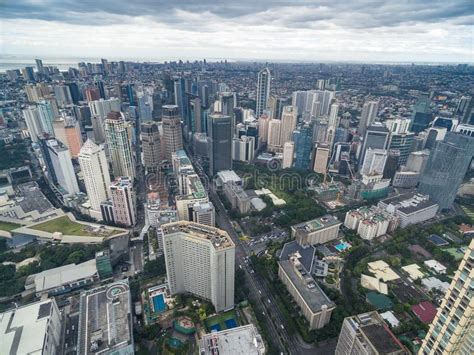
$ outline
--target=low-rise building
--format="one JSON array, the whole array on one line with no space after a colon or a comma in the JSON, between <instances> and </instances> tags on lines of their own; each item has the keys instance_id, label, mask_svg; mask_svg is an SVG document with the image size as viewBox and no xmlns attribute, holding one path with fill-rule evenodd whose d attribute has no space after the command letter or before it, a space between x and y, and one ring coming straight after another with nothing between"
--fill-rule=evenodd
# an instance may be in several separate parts
<instances>
[{"instance_id":1,"label":"low-rise building","mask_svg":"<svg viewBox=\"0 0 474 355\"><path fill-rule=\"evenodd\" d=\"M377 279L382 280L385 282L392 281L396 280L400 278L398 274L393 271L387 263L382 260L378 260L378 261L371 262L367 264L369 272L373 274Z\"/></svg>"},{"instance_id":2,"label":"low-rise building","mask_svg":"<svg viewBox=\"0 0 474 355\"><path fill-rule=\"evenodd\" d=\"M0 354L47 354L54 355L63 353L60 348L61 340L61 314L54 299L53 298L32 303L12 309L0 314Z\"/></svg>"},{"instance_id":3,"label":"low-rise building","mask_svg":"<svg viewBox=\"0 0 474 355\"><path fill-rule=\"evenodd\" d=\"M409 352L391 331L382 318L377 312L370 312L345 318L341 329L335 353L337 355L348 355L352 354L363 355L402 355L409 354Z\"/></svg>"},{"instance_id":4,"label":"low-rise building","mask_svg":"<svg viewBox=\"0 0 474 355\"><path fill-rule=\"evenodd\" d=\"M310 245L323 244L338 238L339 228L342 223L334 216L330 215L325 215L325 216L291 226L292 237L295 238L298 243L302 245Z\"/></svg>"},{"instance_id":5,"label":"low-rise building","mask_svg":"<svg viewBox=\"0 0 474 355\"><path fill-rule=\"evenodd\" d=\"M203 355L264 355L266 351L264 342L256 327L252 324L210 333L203 336L200 343L200 354Z\"/></svg>"},{"instance_id":6,"label":"low-rise building","mask_svg":"<svg viewBox=\"0 0 474 355\"><path fill-rule=\"evenodd\" d=\"M373 206L371 207L361 207L355 210L348 211L345 218L344 225L350 229L356 230L359 235L362 238L366 240L371 240L378 237L395 230L398 224L398 218L382 209Z\"/></svg>"},{"instance_id":7,"label":"low-rise building","mask_svg":"<svg viewBox=\"0 0 474 355\"><path fill-rule=\"evenodd\" d=\"M406 272L413 281L424 277L424 273L420 271L420 266L416 264L411 264L402 267L402 270Z\"/></svg>"},{"instance_id":8,"label":"low-rise building","mask_svg":"<svg viewBox=\"0 0 474 355\"><path fill-rule=\"evenodd\" d=\"M250 198L240 185L237 185L233 183L226 183L223 187L224 193L227 199L231 204L232 208L238 210L240 214L245 214L249 212L251 204L250 202Z\"/></svg>"},{"instance_id":9,"label":"low-rise building","mask_svg":"<svg viewBox=\"0 0 474 355\"><path fill-rule=\"evenodd\" d=\"M288 258L283 258L278 262L279 268L278 274L279 278L286 287L293 298L300 308L304 316L309 321L309 329L320 329L329 323L332 312L336 306L328 297L315 281L305 266L301 261L301 257L298 253L290 254Z\"/></svg>"},{"instance_id":10,"label":"low-rise building","mask_svg":"<svg viewBox=\"0 0 474 355\"><path fill-rule=\"evenodd\" d=\"M438 274L446 274L447 268L443 265L437 261L433 259L429 260L424 261L425 266L427 267Z\"/></svg>"},{"instance_id":11,"label":"low-rise building","mask_svg":"<svg viewBox=\"0 0 474 355\"><path fill-rule=\"evenodd\" d=\"M82 292L80 297L79 306L79 318L77 348L77 355L84 355L96 353L105 354L111 354L130 355L134 354L133 329L133 319L131 297L129 285L127 280L121 280Z\"/></svg>"},{"instance_id":12,"label":"low-rise building","mask_svg":"<svg viewBox=\"0 0 474 355\"><path fill-rule=\"evenodd\" d=\"M378 278L369 276L364 274L361 274L361 286L367 289L379 292L380 293L387 295L388 293L388 285L385 283L379 280Z\"/></svg>"},{"instance_id":13,"label":"low-rise building","mask_svg":"<svg viewBox=\"0 0 474 355\"><path fill-rule=\"evenodd\" d=\"M404 228L412 224L420 223L435 217L438 210L438 204L430 200L428 195L424 195L411 192L384 199L378 203L378 207L379 207L396 216L400 219L400 227Z\"/></svg>"}]
</instances>

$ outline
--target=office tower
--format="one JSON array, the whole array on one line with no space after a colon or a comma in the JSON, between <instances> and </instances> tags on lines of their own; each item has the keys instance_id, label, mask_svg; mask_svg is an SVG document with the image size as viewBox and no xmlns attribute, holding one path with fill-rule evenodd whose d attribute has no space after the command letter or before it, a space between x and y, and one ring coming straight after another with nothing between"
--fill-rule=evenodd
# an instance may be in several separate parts
<instances>
[{"instance_id":1,"label":"office tower","mask_svg":"<svg viewBox=\"0 0 474 355\"><path fill-rule=\"evenodd\" d=\"M285 142L283 146L283 155L282 168L284 169L291 168L293 164L293 160L295 147L295 143L291 141L289 142Z\"/></svg>"},{"instance_id":2,"label":"office tower","mask_svg":"<svg viewBox=\"0 0 474 355\"><path fill-rule=\"evenodd\" d=\"M324 120L317 119L313 119L315 120L312 120L313 124L313 142L316 143L326 143L327 141L328 122Z\"/></svg>"},{"instance_id":3,"label":"office tower","mask_svg":"<svg viewBox=\"0 0 474 355\"><path fill-rule=\"evenodd\" d=\"M460 101L457 108L457 113L462 116L462 122L468 124L474 124L474 101L471 96L465 97L463 96Z\"/></svg>"},{"instance_id":4,"label":"office tower","mask_svg":"<svg viewBox=\"0 0 474 355\"><path fill-rule=\"evenodd\" d=\"M232 140L232 160L242 161L245 162L249 162L254 159L255 151L255 137L254 137L244 135L239 138L235 136Z\"/></svg>"},{"instance_id":5,"label":"office tower","mask_svg":"<svg viewBox=\"0 0 474 355\"><path fill-rule=\"evenodd\" d=\"M294 163L294 167L298 169L310 169L311 161L311 153L313 148L312 131L312 126L309 124L305 124L294 131L293 136L295 155Z\"/></svg>"},{"instance_id":6,"label":"office tower","mask_svg":"<svg viewBox=\"0 0 474 355\"><path fill-rule=\"evenodd\" d=\"M224 115L233 117L234 113L234 110L236 106L236 94L232 92L223 92L219 94L218 103L219 101L219 108L218 112L222 113Z\"/></svg>"},{"instance_id":7,"label":"office tower","mask_svg":"<svg viewBox=\"0 0 474 355\"><path fill-rule=\"evenodd\" d=\"M132 181L135 177L135 165L133 155L131 139L132 135L132 126L124 120L123 114L116 112L110 112L105 120L105 129L107 148L111 158L113 175L116 178L123 176L129 177Z\"/></svg>"},{"instance_id":8,"label":"office tower","mask_svg":"<svg viewBox=\"0 0 474 355\"><path fill-rule=\"evenodd\" d=\"M382 124L377 122L369 126L366 130L363 143L363 147L361 151L360 160L360 164L362 164L365 157L365 154L368 148L386 149L390 138L390 134L387 128Z\"/></svg>"},{"instance_id":9,"label":"office tower","mask_svg":"<svg viewBox=\"0 0 474 355\"><path fill-rule=\"evenodd\" d=\"M388 145L388 149L397 150L400 152L399 161L400 166L405 164L410 153L413 145L415 134L410 132L409 133L397 134L390 134L390 141Z\"/></svg>"},{"instance_id":10,"label":"office tower","mask_svg":"<svg viewBox=\"0 0 474 355\"><path fill-rule=\"evenodd\" d=\"M203 123L203 117L201 99L198 97L193 97L195 98L191 99L189 108L192 125L193 130L192 128L193 133L197 133L196 132L200 133L204 132L204 128L205 126Z\"/></svg>"},{"instance_id":11,"label":"office tower","mask_svg":"<svg viewBox=\"0 0 474 355\"><path fill-rule=\"evenodd\" d=\"M164 149L165 147L164 155L164 159L171 161L172 153L183 148L183 143L181 123L181 118L179 115L179 107L175 105L164 105L162 108L162 123L163 131Z\"/></svg>"},{"instance_id":12,"label":"office tower","mask_svg":"<svg viewBox=\"0 0 474 355\"><path fill-rule=\"evenodd\" d=\"M42 137L44 133L53 134L52 128L50 133L49 131L49 127L44 125L44 123L39 114L39 111L37 107L30 107L23 110L23 114L31 140L34 142L38 142L38 137Z\"/></svg>"},{"instance_id":13,"label":"office tower","mask_svg":"<svg viewBox=\"0 0 474 355\"><path fill-rule=\"evenodd\" d=\"M38 112L39 116L45 133L52 135L54 134L53 125L52 126L53 121L56 116L54 110L52 101L46 100L42 100L37 104Z\"/></svg>"},{"instance_id":14,"label":"office tower","mask_svg":"<svg viewBox=\"0 0 474 355\"><path fill-rule=\"evenodd\" d=\"M295 130L297 123L297 117L298 115L297 108L293 106L284 106L281 119L281 132L280 145L283 145L285 142L292 141L293 137L293 131Z\"/></svg>"},{"instance_id":15,"label":"office tower","mask_svg":"<svg viewBox=\"0 0 474 355\"><path fill-rule=\"evenodd\" d=\"M423 342L419 352L420 355L439 354L470 354L474 353L474 303L473 290L472 286L474 282L474 240L471 240L469 247L467 247L459 266L443 299L437 313Z\"/></svg>"},{"instance_id":16,"label":"office tower","mask_svg":"<svg viewBox=\"0 0 474 355\"><path fill-rule=\"evenodd\" d=\"M182 78L180 78L174 82L174 102L177 107L178 105L178 111L180 114L183 120L185 120L187 116L186 92L186 79Z\"/></svg>"},{"instance_id":17,"label":"office tower","mask_svg":"<svg viewBox=\"0 0 474 355\"><path fill-rule=\"evenodd\" d=\"M110 179L109 168L103 145L97 146L92 140L88 139L82 147L79 154L78 158L82 173L86 190L92 210L100 214L100 204L110 198L109 187L111 183Z\"/></svg>"},{"instance_id":18,"label":"office tower","mask_svg":"<svg viewBox=\"0 0 474 355\"><path fill-rule=\"evenodd\" d=\"M333 128L336 129L339 125L339 120L338 116L339 108L339 104L335 103L330 106L330 111L328 121L328 126Z\"/></svg>"},{"instance_id":19,"label":"office tower","mask_svg":"<svg viewBox=\"0 0 474 355\"><path fill-rule=\"evenodd\" d=\"M358 128L358 133L359 131L360 136L364 137L367 129L375 120L376 116L377 116L379 107L379 103L375 101L369 101L365 103L364 103Z\"/></svg>"},{"instance_id":20,"label":"office tower","mask_svg":"<svg viewBox=\"0 0 474 355\"><path fill-rule=\"evenodd\" d=\"M89 102L89 106L91 113L91 118L94 135L94 139L95 143L100 144L105 142L105 137L104 122L107 116L111 112L120 112L120 103L119 99L115 98L110 98L112 99L104 100L102 99L94 101Z\"/></svg>"},{"instance_id":21,"label":"office tower","mask_svg":"<svg viewBox=\"0 0 474 355\"><path fill-rule=\"evenodd\" d=\"M456 196L457 191L465 175L474 154L474 137L466 136L458 133L448 132L444 140L436 142L433 149L431 149L427 164L420 178L420 183L418 189L421 193L428 194L432 200L439 204L440 209L451 208L453 202Z\"/></svg>"},{"instance_id":22,"label":"office tower","mask_svg":"<svg viewBox=\"0 0 474 355\"><path fill-rule=\"evenodd\" d=\"M279 97L272 95L268 98L267 105L267 110L271 110L271 114L269 118L277 119L281 119L281 115L284 107L289 105L291 104L291 100L286 98Z\"/></svg>"},{"instance_id":23,"label":"office tower","mask_svg":"<svg viewBox=\"0 0 474 355\"><path fill-rule=\"evenodd\" d=\"M411 121L412 121L411 125L410 130L415 133L419 133L423 131L428 128L433 118L433 117L432 113L430 113L416 112L413 117Z\"/></svg>"},{"instance_id":24,"label":"office tower","mask_svg":"<svg viewBox=\"0 0 474 355\"><path fill-rule=\"evenodd\" d=\"M70 82L65 84L69 89L69 91L71 95L71 99L73 104L78 104L79 101L82 100L82 96L79 90L79 88L76 82Z\"/></svg>"},{"instance_id":25,"label":"office tower","mask_svg":"<svg viewBox=\"0 0 474 355\"><path fill-rule=\"evenodd\" d=\"M408 157L404 170L409 171L418 172L418 173L423 171L425 167L429 157L430 153L430 151L426 150L423 150L419 151L411 152Z\"/></svg>"},{"instance_id":26,"label":"office tower","mask_svg":"<svg viewBox=\"0 0 474 355\"><path fill-rule=\"evenodd\" d=\"M72 105L73 103L72 97L71 95L70 88L66 85L61 85L63 84L59 85L55 85L54 88L54 94L57 101L58 105L63 107L68 105Z\"/></svg>"},{"instance_id":27,"label":"office tower","mask_svg":"<svg viewBox=\"0 0 474 355\"><path fill-rule=\"evenodd\" d=\"M268 125L268 135L267 150L269 151L276 152L280 150L281 150L281 129L282 121L280 120L274 119L270 119Z\"/></svg>"},{"instance_id":28,"label":"office tower","mask_svg":"<svg viewBox=\"0 0 474 355\"><path fill-rule=\"evenodd\" d=\"M27 98L29 102L39 102L44 97L44 93L38 85L29 84L24 87Z\"/></svg>"},{"instance_id":29,"label":"office tower","mask_svg":"<svg viewBox=\"0 0 474 355\"><path fill-rule=\"evenodd\" d=\"M430 111L430 105L431 101L428 94L421 94L418 98L414 106L413 107L413 116L417 113L429 113Z\"/></svg>"},{"instance_id":30,"label":"office tower","mask_svg":"<svg viewBox=\"0 0 474 355\"><path fill-rule=\"evenodd\" d=\"M257 118L261 116L264 110L267 106L267 102L270 94L271 74L269 69L270 68L266 67L259 72L257 78L256 106L256 111L255 113Z\"/></svg>"},{"instance_id":31,"label":"office tower","mask_svg":"<svg viewBox=\"0 0 474 355\"><path fill-rule=\"evenodd\" d=\"M69 151L62 143L55 139L44 140L43 151L44 157L48 171L49 180L52 185L57 188L58 186L65 191L59 191L61 195L71 195L79 192L79 188L77 182Z\"/></svg>"},{"instance_id":32,"label":"office tower","mask_svg":"<svg viewBox=\"0 0 474 355\"><path fill-rule=\"evenodd\" d=\"M270 118L266 115L262 115L262 116L258 118L258 129L260 141L263 143L267 143L268 139L268 135Z\"/></svg>"},{"instance_id":33,"label":"office tower","mask_svg":"<svg viewBox=\"0 0 474 355\"><path fill-rule=\"evenodd\" d=\"M366 175L381 175L383 174L388 155L387 150L383 149L369 148L366 151L363 166L362 164L361 174Z\"/></svg>"},{"instance_id":34,"label":"office tower","mask_svg":"<svg viewBox=\"0 0 474 355\"><path fill-rule=\"evenodd\" d=\"M69 150L72 158L77 158L79 153L82 146L82 136L79 123L74 117L68 117L62 118L62 117L53 121L54 136L66 146Z\"/></svg>"},{"instance_id":35,"label":"office tower","mask_svg":"<svg viewBox=\"0 0 474 355\"><path fill-rule=\"evenodd\" d=\"M387 157L385 165L383 172L383 179L393 179L397 171L400 164L400 160L401 154L399 150L395 149L389 149L387 153Z\"/></svg>"},{"instance_id":36,"label":"office tower","mask_svg":"<svg viewBox=\"0 0 474 355\"><path fill-rule=\"evenodd\" d=\"M222 170L228 170L232 169L232 117L217 113L209 115L208 120L209 153L210 173L213 175Z\"/></svg>"},{"instance_id":37,"label":"office tower","mask_svg":"<svg viewBox=\"0 0 474 355\"><path fill-rule=\"evenodd\" d=\"M21 68L22 75L25 81L32 82L36 81L35 80L35 76L33 67L26 67L22 69Z\"/></svg>"},{"instance_id":38,"label":"office tower","mask_svg":"<svg viewBox=\"0 0 474 355\"><path fill-rule=\"evenodd\" d=\"M346 143L349 139L349 133L348 129L341 127L337 127L334 133L334 136L333 143Z\"/></svg>"},{"instance_id":39,"label":"office tower","mask_svg":"<svg viewBox=\"0 0 474 355\"><path fill-rule=\"evenodd\" d=\"M313 170L314 172L322 174L326 174L327 170L327 166L329 159L330 150L328 145L324 144L318 144L315 150L315 154Z\"/></svg>"},{"instance_id":40,"label":"office tower","mask_svg":"<svg viewBox=\"0 0 474 355\"><path fill-rule=\"evenodd\" d=\"M46 74L45 73L43 64L41 59L35 59L37 70L38 73L42 75Z\"/></svg>"},{"instance_id":41,"label":"office tower","mask_svg":"<svg viewBox=\"0 0 474 355\"><path fill-rule=\"evenodd\" d=\"M182 221L162 225L166 266L168 283L172 295L188 292L212 302L217 312L234 308L234 281L235 259L235 246L232 240L226 232L216 228L188 221Z\"/></svg>"},{"instance_id":42,"label":"office tower","mask_svg":"<svg viewBox=\"0 0 474 355\"><path fill-rule=\"evenodd\" d=\"M336 349L334 355L348 355L352 354L363 355L381 355L385 354L396 355L407 355L410 353L402 344L392 332L383 319L376 311L365 313L345 318L343 322Z\"/></svg>"},{"instance_id":43,"label":"office tower","mask_svg":"<svg viewBox=\"0 0 474 355\"><path fill-rule=\"evenodd\" d=\"M145 92L138 95L138 107L140 123L141 122L149 121L153 119L152 110L153 112L153 103L152 96L148 95L149 94Z\"/></svg>"},{"instance_id":44,"label":"office tower","mask_svg":"<svg viewBox=\"0 0 474 355\"><path fill-rule=\"evenodd\" d=\"M200 224L207 225L213 227L215 226L215 210L212 202L196 202L192 207L192 221Z\"/></svg>"},{"instance_id":45,"label":"office tower","mask_svg":"<svg viewBox=\"0 0 474 355\"><path fill-rule=\"evenodd\" d=\"M161 161L161 143L159 131L157 122L149 121L141 124L141 133L140 131L142 149L143 155L143 164L147 172L155 172L157 171Z\"/></svg>"},{"instance_id":46,"label":"office tower","mask_svg":"<svg viewBox=\"0 0 474 355\"><path fill-rule=\"evenodd\" d=\"M103 69L104 74L108 74L109 70L110 70L109 68L109 64L107 59L103 59L102 57L101 61Z\"/></svg>"},{"instance_id":47,"label":"office tower","mask_svg":"<svg viewBox=\"0 0 474 355\"><path fill-rule=\"evenodd\" d=\"M135 224L136 220L136 198L133 186L133 180L126 176L121 176L110 184L110 195L113 208L114 219L116 224L127 226L131 226Z\"/></svg>"},{"instance_id":48,"label":"office tower","mask_svg":"<svg viewBox=\"0 0 474 355\"><path fill-rule=\"evenodd\" d=\"M101 97L100 92L98 88L86 88L85 91L85 97L87 102L97 101L101 99Z\"/></svg>"},{"instance_id":49,"label":"office tower","mask_svg":"<svg viewBox=\"0 0 474 355\"><path fill-rule=\"evenodd\" d=\"M425 141L424 148L429 150L433 148L437 141L443 141L448 131L446 128L434 127L428 130Z\"/></svg>"}]
</instances>

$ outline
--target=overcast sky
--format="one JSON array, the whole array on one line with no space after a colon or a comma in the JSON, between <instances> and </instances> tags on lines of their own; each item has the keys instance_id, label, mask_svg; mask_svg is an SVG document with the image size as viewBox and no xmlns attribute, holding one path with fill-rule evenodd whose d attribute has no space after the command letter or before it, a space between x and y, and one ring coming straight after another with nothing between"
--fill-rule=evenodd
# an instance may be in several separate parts
<instances>
[{"instance_id":1,"label":"overcast sky","mask_svg":"<svg viewBox=\"0 0 474 355\"><path fill-rule=\"evenodd\" d=\"M216 58L241 59L329 61L357 61L473 62L474 9L473 0L312 0L238 0L234 1L212 0L76 0L0 0L0 53L49 57L106 57L113 59L158 60Z\"/></svg>"}]
</instances>

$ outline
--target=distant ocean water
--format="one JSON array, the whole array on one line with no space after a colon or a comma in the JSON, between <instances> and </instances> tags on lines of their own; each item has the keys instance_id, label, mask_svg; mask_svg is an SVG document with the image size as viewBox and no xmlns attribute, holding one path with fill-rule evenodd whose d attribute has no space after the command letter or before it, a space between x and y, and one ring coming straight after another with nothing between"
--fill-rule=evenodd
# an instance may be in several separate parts
<instances>
[{"instance_id":1,"label":"distant ocean water","mask_svg":"<svg viewBox=\"0 0 474 355\"><path fill-rule=\"evenodd\" d=\"M32 66L36 68L35 57L5 56L0 56L0 72L4 72L7 70L19 69L23 68L27 66ZM101 58L41 58L43 62L43 66L54 66L61 70L66 70L71 67L77 68L79 62L94 62L99 63Z\"/></svg>"}]
</instances>

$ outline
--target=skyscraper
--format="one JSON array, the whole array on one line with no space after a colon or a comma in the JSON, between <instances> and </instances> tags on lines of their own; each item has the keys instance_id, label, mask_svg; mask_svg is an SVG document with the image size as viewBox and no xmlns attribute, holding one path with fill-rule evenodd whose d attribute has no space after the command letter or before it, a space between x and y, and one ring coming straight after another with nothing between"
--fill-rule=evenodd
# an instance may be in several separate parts
<instances>
[{"instance_id":1,"label":"skyscraper","mask_svg":"<svg viewBox=\"0 0 474 355\"><path fill-rule=\"evenodd\" d=\"M269 151L276 152L281 150L281 130L282 120L272 119L268 121L268 135L267 148Z\"/></svg>"},{"instance_id":2,"label":"skyscraper","mask_svg":"<svg viewBox=\"0 0 474 355\"><path fill-rule=\"evenodd\" d=\"M474 353L474 334L473 330L474 322L474 298L472 286L474 282L474 240L471 240L469 247L466 250L458 268L451 282L450 286L443 299L437 313L423 342L419 352L420 355L439 354L470 354Z\"/></svg>"},{"instance_id":3,"label":"skyscraper","mask_svg":"<svg viewBox=\"0 0 474 355\"><path fill-rule=\"evenodd\" d=\"M152 121L148 121L141 124L141 133L140 131L141 138L143 158L143 164L147 171L148 172L156 172L158 168L161 161L161 147L160 136L157 123Z\"/></svg>"},{"instance_id":4,"label":"skyscraper","mask_svg":"<svg viewBox=\"0 0 474 355\"><path fill-rule=\"evenodd\" d=\"M382 175L384 171L385 166L387 159L387 150L384 149L368 148L366 152L363 165L361 171L362 175Z\"/></svg>"},{"instance_id":5,"label":"skyscraper","mask_svg":"<svg viewBox=\"0 0 474 355\"><path fill-rule=\"evenodd\" d=\"M315 154L313 170L317 173L324 174L326 174L328 161L329 159L329 152L330 150L328 145L324 144L318 144L315 150Z\"/></svg>"},{"instance_id":6,"label":"skyscraper","mask_svg":"<svg viewBox=\"0 0 474 355\"><path fill-rule=\"evenodd\" d=\"M421 193L428 194L432 200L439 204L440 209L450 208L456 196L457 191L465 175L474 154L474 137L451 132L448 131L443 141L437 141L431 151L425 168L420 178L420 183L418 188Z\"/></svg>"},{"instance_id":7,"label":"skyscraper","mask_svg":"<svg viewBox=\"0 0 474 355\"><path fill-rule=\"evenodd\" d=\"M366 129L373 123L377 115L379 107L379 103L375 101L369 101L365 103L364 103L358 128L358 131L361 137L365 136Z\"/></svg>"},{"instance_id":8,"label":"skyscraper","mask_svg":"<svg viewBox=\"0 0 474 355\"><path fill-rule=\"evenodd\" d=\"M55 85L54 87L54 91L55 97L58 103L58 105L63 106L72 105L73 103L72 97L71 95L70 88L66 85L61 85L63 84L59 85Z\"/></svg>"},{"instance_id":9,"label":"skyscraper","mask_svg":"<svg viewBox=\"0 0 474 355\"><path fill-rule=\"evenodd\" d=\"M283 147L283 155L282 168L284 169L291 168L293 164L294 150L294 146L295 148L294 142L290 141L291 142L286 142Z\"/></svg>"},{"instance_id":10,"label":"skyscraper","mask_svg":"<svg viewBox=\"0 0 474 355\"><path fill-rule=\"evenodd\" d=\"M131 226L135 224L136 220L136 198L132 180L128 177L122 176L110 184L110 193L115 223L126 226Z\"/></svg>"},{"instance_id":11,"label":"skyscraper","mask_svg":"<svg viewBox=\"0 0 474 355\"><path fill-rule=\"evenodd\" d=\"M222 170L228 170L232 168L232 117L218 113L209 115L208 120L209 153L210 167L210 173L213 175Z\"/></svg>"},{"instance_id":12,"label":"skyscraper","mask_svg":"<svg viewBox=\"0 0 474 355\"><path fill-rule=\"evenodd\" d=\"M189 292L212 302L217 312L234 308L234 280L235 258L235 245L227 233L219 229L201 224L185 221L181 221L162 225L164 244L164 250L168 282L171 294L175 294Z\"/></svg>"},{"instance_id":13,"label":"skyscraper","mask_svg":"<svg viewBox=\"0 0 474 355\"><path fill-rule=\"evenodd\" d=\"M293 140L295 144L295 154L294 167L298 169L310 169L311 159L311 153L313 148L312 133L312 126L309 124L305 124L294 131L293 136Z\"/></svg>"},{"instance_id":14,"label":"skyscraper","mask_svg":"<svg viewBox=\"0 0 474 355\"><path fill-rule=\"evenodd\" d=\"M131 139L132 133L132 127L129 123L125 121L123 115L118 112L110 112L105 121L105 130L107 147L111 158L112 164L113 174L115 178L123 176L129 177L132 181L135 177L135 165L133 155Z\"/></svg>"},{"instance_id":15,"label":"skyscraper","mask_svg":"<svg viewBox=\"0 0 474 355\"><path fill-rule=\"evenodd\" d=\"M292 141L293 137L293 131L295 130L297 123L297 117L298 115L297 108L293 106L285 106L282 113L281 120L281 132L280 145L284 145L285 142Z\"/></svg>"},{"instance_id":16,"label":"skyscraper","mask_svg":"<svg viewBox=\"0 0 474 355\"><path fill-rule=\"evenodd\" d=\"M267 103L270 93L271 75L270 71L268 67L266 67L259 72L257 78L257 82L256 105L256 111L255 113L257 118L261 116L267 105Z\"/></svg>"},{"instance_id":17,"label":"skyscraper","mask_svg":"<svg viewBox=\"0 0 474 355\"><path fill-rule=\"evenodd\" d=\"M100 216L100 204L110 198L109 187L111 182L110 179L109 169L103 145L99 146L95 144L92 140L88 139L82 147L78 157L79 163L82 171L86 190L92 210L96 213L96 218Z\"/></svg>"},{"instance_id":18,"label":"skyscraper","mask_svg":"<svg viewBox=\"0 0 474 355\"><path fill-rule=\"evenodd\" d=\"M42 75L46 74L45 73L43 64L41 59L35 59L37 70L38 73Z\"/></svg>"},{"instance_id":19,"label":"skyscraper","mask_svg":"<svg viewBox=\"0 0 474 355\"><path fill-rule=\"evenodd\" d=\"M360 164L362 164L365 157L366 152L368 148L386 149L389 141L390 134L387 128L383 124L376 122L368 127L365 134L363 143L363 147L361 151L360 160Z\"/></svg>"},{"instance_id":20,"label":"skyscraper","mask_svg":"<svg viewBox=\"0 0 474 355\"><path fill-rule=\"evenodd\" d=\"M162 108L162 117L163 137L165 150L163 158L171 162L172 153L183 148L183 143L181 122L181 118L179 115L179 107L175 105L164 105Z\"/></svg>"},{"instance_id":21,"label":"skyscraper","mask_svg":"<svg viewBox=\"0 0 474 355\"><path fill-rule=\"evenodd\" d=\"M104 123L105 119L110 112L120 112L120 102L118 98L111 98L107 100L102 99L98 100L89 102L89 106L91 113L91 118L94 135L94 139L95 143L99 144L105 142L105 138Z\"/></svg>"}]
</instances>

